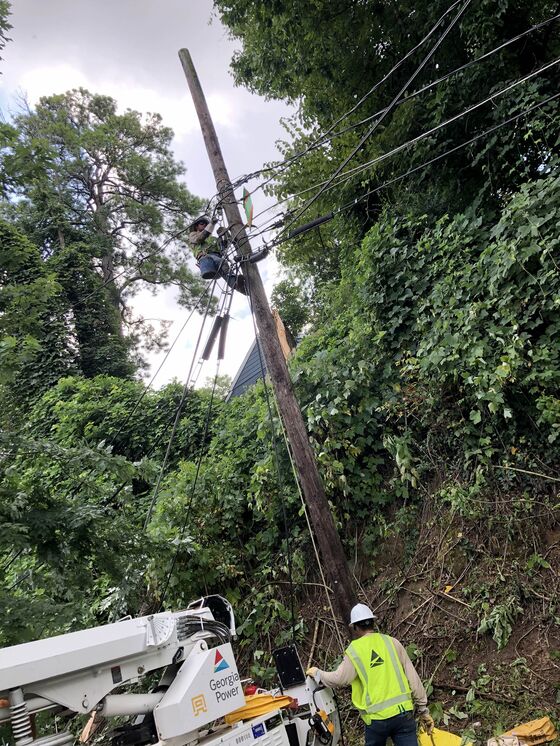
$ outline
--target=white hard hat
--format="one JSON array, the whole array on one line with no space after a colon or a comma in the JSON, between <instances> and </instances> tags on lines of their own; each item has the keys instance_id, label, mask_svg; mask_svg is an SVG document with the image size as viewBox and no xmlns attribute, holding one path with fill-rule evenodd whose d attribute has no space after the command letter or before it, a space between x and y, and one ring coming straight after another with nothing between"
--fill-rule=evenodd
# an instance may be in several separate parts
<instances>
[{"instance_id":1,"label":"white hard hat","mask_svg":"<svg viewBox=\"0 0 560 746\"><path fill-rule=\"evenodd\" d=\"M375 616L370 608L364 604L358 603L351 609L350 620L350 624L353 624L367 620L374 619Z\"/></svg>"}]
</instances>

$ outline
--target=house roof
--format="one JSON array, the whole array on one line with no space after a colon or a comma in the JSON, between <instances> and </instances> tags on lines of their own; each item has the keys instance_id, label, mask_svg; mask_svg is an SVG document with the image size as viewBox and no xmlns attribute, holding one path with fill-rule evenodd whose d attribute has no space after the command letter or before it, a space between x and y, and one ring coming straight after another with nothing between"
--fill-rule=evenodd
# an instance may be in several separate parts
<instances>
[{"instance_id":1,"label":"house roof","mask_svg":"<svg viewBox=\"0 0 560 746\"><path fill-rule=\"evenodd\" d=\"M238 372L232 382L231 388L226 398L226 402L232 398L240 395L246 391L249 387L255 384L258 380L263 378L263 367L266 373L266 364L257 339L254 339Z\"/></svg>"}]
</instances>

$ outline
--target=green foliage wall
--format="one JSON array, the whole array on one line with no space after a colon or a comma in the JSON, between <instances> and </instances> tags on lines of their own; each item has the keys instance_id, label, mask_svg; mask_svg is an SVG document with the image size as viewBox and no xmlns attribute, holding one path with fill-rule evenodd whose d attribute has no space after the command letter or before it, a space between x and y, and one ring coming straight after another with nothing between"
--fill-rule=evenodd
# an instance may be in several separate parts
<instances>
[{"instance_id":1,"label":"green foliage wall","mask_svg":"<svg viewBox=\"0 0 560 746\"><path fill-rule=\"evenodd\" d=\"M132 299L140 290L176 289L179 303L192 308L204 288L190 264L190 253L181 241L189 223L189 216L201 209L201 201L189 192L183 181L184 165L175 159L171 147L173 133L157 114L143 114L130 110L119 112L115 99L80 89L41 98L36 107L17 114L12 125L0 125L0 160L3 166L0 178L0 215L17 227L39 248L43 260L52 259L51 270L56 272L67 297L74 323L81 368L85 375L107 374L122 376L131 375L140 363L139 348L163 343L166 325L153 324L134 310Z\"/></svg>"},{"instance_id":2,"label":"green foliage wall","mask_svg":"<svg viewBox=\"0 0 560 746\"><path fill-rule=\"evenodd\" d=\"M149 603L150 589L144 578L152 562L168 557L170 545L151 541L143 529L157 471L157 464L162 461L175 411L181 397L181 386L174 383L157 392L146 392L144 384L100 375L93 379L63 378L30 407L24 428L2 434L0 469L0 562L5 572L1 601L10 612L11 623L2 629L1 643L6 644L120 617ZM173 470L181 459L195 458L204 445L203 436L210 392L192 392L186 402L169 462ZM221 403L214 405L214 414L220 411Z\"/></svg>"},{"instance_id":3,"label":"green foliage wall","mask_svg":"<svg viewBox=\"0 0 560 746\"><path fill-rule=\"evenodd\" d=\"M298 385L307 404L307 418L332 491L348 495L344 503L348 510L387 500L387 485L403 493L453 462L464 472L478 464L497 463L531 467L537 459L552 466L558 458L558 399L560 363L558 343L560 283L558 230L560 225L559 179L553 174L524 186L508 203L493 223L483 223L474 210L440 220L433 228L424 219L392 219L388 213L368 234L358 255L343 268L341 284L331 290L330 303L325 302L325 320L301 345L295 365Z\"/></svg>"},{"instance_id":4,"label":"green foliage wall","mask_svg":"<svg viewBox=\"0 0 560 746\"><path fill-rule=\"evenodd\" d=\"M244 647L270 636L278 644L290 636L286 519L299 602L305 599L304 583L317 581L306 523L275 413L271 422L262 383L229 404L216 399L205 439L210 391L190 392L150 523L144 527L182 387L177 383L151 393L136 379L135 339L124 332L122 310L137 287L176 286L185 305L193 304L197 289L179 246L162 256L157 249L162 230L170 239L199 203L177 181L182 169L170 155L170 133L157 116L146 122L135 111L119 115L112 99L77 91L43 99L37 111L1 129L2 196L19 197L2 207L10 223L0 223L0 329L2 432L0 443L0 603L10 623L0 629L2 645L167 607L177 608L206 592L223 592L235 605ZM517 537L536 504L553 493L547 482L508 482L514 507L508 518L479 507L487 489L499 493L509 468L555 474L560 453L560 312L560 184L557 161L558 108L552 103L539 108L530 119L375 199L284 247L280 252L292 274L274 295L293 331L308 331L290 366L337 525L350 554L364 556L369 573L383 537L402 528L410 550L424 500ZM292 120L286 154L301 148L399 58L444 9L438 5L360 3L226 2L215 2L234 34L246 44L233 63L239 80L268 95L302 100L301 118ZM449 70L555 11L550 2L473 3L460 32L437 55L438 70ZM500 105L468 120L390 166L373 169L317 203L318 212L349 200L423 158L541 100L556 88L546 75ZM466 77L442 87L427 101L404 104L360 156L373 158L488 93L488 75L475 66ZM333 162L356 145L359 135L351 130L284 173L273 188L278 196L288 196L332 173ZM489 632L504 646L528 587L522 583L509 597L496 583L484 591L480 633ZM558 39L546 28L525 44L523 54L506 53L494 69L496 86L531 69L557 53ZM97 177L86 145L126 172L127 189L97 183L87 199L76 186L82 168ZM410 74L404 67L387 89L372 97L355 118L373 113ZM536 551L513 566L536 573L549 562ZM138 222L136 253L123 250L129 222ZM134 146L146 135L153 151L141 158ZM281 482L277 478L272 434L276 436ZM75 226L66 207L67 199L81 219ZM72 177L65 181L56 176L62 162ZM52 143L62 138L63 154L53 156ZM88 199L108 197L92 209Z\"/></svg>"}]
</instances>

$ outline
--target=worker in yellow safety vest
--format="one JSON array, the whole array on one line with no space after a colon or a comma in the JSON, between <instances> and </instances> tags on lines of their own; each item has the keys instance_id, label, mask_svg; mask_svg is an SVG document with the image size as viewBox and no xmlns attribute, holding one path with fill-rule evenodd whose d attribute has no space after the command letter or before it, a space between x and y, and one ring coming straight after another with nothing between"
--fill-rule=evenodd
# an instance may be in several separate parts
<instances>
[{"instance_id":1,"label":"worker in yellow safety vest","mask_svg":"<svg viewBox=\"0 0 560 746\"><path fill-rule=\"evenodd\" d=\"M394 638L375 631L374 615L370 608L363 604L358 604L351 609L350 624L354 639L346 650L342 663L335 671L327 672L312 666L306 673L320 683L333 687L352 685L352 702L359 712L365 724L365 746L385 746L387 739L391 738L395 746L418 746L414 710L418 714L421 723L428 734L432 734L434 722L428 711L426 691L406 651L400 642Z\"/></svg>"}]
</instances>

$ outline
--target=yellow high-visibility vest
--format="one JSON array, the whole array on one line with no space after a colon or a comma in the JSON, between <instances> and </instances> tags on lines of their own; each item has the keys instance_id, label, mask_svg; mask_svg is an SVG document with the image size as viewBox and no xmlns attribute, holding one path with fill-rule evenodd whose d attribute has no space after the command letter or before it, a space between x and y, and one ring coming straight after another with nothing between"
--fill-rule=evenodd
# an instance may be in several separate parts
<instances>
[{"instance_id":1,"label":"yellow high-visibility vest","mask_svg":"<svg viewBox=\"0 0 560 746\"><path fill-rule=\"evenodd\" d=\"M384 720L407 711L412 711L414 706L412 701L410 685L399 660L393 641L389 636L379 633L367 634L351 643L346 652L356 671L357 675L352 683L352 699L354 706L358 709L363 720L368 725L374 720Z\"/></svg>"}]
</instances>

